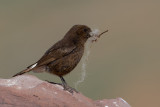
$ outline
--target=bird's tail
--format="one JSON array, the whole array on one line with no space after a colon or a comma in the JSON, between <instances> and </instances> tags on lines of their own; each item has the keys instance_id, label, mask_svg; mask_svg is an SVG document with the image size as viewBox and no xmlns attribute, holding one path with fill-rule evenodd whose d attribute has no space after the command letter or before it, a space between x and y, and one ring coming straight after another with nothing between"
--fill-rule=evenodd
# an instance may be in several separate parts
<instances>
[{"instance_id":1,"label":"bird's tail","mask_svg":"<svg viewBox=\"0 0 160 107\"><path fill-rule=\"evenodd\" d=\"M13 77L24 74L25 73L29 72L33 69L28 68L14 75Z\"/></svg>"},{"instance_id":2,"label":"bird's tail","mask_svg":"<svg viewBox=\"0 0 160 107\"><path fill-rule=\"evenodd\" d=\"M29 72L35 68L37 64L37 63L34 64L30 66L26 68L28 69L26 69L14 75L13 76L13 77L24 74L25 73Z\"/></svg>"}]
</instances>

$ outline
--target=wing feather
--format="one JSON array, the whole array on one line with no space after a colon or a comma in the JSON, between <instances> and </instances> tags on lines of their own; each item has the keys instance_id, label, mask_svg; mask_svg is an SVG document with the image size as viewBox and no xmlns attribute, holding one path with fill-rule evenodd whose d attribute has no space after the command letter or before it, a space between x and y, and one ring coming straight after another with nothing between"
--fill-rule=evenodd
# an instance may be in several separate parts
<instances>
[{"instance_id":1,"label":"wing feather","mask_svg":"<svg viewBox=\"0 0 160 107\"><path fill-rule=\"evenodd\" d=\"M47 64L56 60L67 55L73 51L76 47L77 46L72 45L74 46L65 46L57 48L53 48L51 47L42 57L37 63L37 66L41 66Z\"/></svg>"}]
</instances>

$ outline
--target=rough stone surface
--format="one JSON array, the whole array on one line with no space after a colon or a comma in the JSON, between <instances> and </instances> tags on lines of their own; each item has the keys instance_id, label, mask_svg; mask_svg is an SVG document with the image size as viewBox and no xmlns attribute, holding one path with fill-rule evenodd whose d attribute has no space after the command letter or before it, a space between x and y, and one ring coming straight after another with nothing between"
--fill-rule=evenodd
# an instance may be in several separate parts
<instances>
[{"instance_id":1,"label":"rough stone surface","mask_svg":"<svg viewBox=\"0 0 160 107\"><path fill-rule=\"evenodd\" d=\"M59 85L54 85L38 79L38 78L35 77L30 75L21 75L23 76L19 76L9 79L0 79L0 107L130 107L130 105L125 101L121 98L113 99L106 99L102 100L94 101L86 97L80 93L74 93L72 94L62 89L64 88Z\"/></svg>"}]
</instances>

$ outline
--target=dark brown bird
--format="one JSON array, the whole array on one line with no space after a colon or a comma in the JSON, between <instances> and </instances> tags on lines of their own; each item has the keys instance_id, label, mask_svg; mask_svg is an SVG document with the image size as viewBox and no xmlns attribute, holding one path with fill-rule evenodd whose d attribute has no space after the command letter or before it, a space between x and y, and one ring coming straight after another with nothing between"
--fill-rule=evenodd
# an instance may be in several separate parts
<instances>
[{"instance_id":1,"label":"dark brown bird","mask_svg":"<svg viewBox=\"0 0 160 107\"><path fill-rule=\"evenodd\" d=\"M66 34L63 39L62 39L55 44L48 50L46 52L37 62L28 67L24 70L14 75L13 77L32 71L37 72L47 72L59 76L62 82L62 84L64 88L64 90L68 90L69 92L73 92L73 90L72 88L68 86L63 77L65 75L72 71L76 66L79 62L84 52L84 45L87 40L87 39L91 37L90 32L91 34L91 29L88 27L84 25L74 25Z\"/></svg>"}]
</instances>

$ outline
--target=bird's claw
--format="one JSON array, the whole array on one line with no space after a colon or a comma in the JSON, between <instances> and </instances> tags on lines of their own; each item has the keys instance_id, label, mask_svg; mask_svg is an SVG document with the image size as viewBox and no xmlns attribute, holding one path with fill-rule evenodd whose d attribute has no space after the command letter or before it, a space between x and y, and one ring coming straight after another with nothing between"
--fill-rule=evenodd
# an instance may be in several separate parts
<instances>
[{"instance_id":1,"label":"bird's claw","mask_svg":"<svg viewBox=\"0 0 160 107\"><path fill-rule=\"evenodd\" d=\"M74 92L78 93L79 92L75 89L67 85L68 86L62 86L65 88L63 89L73 94L73 92Z\"/></svg>"}]
</instances>

